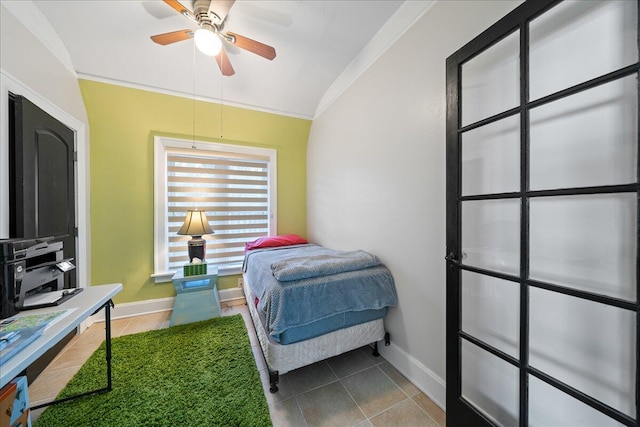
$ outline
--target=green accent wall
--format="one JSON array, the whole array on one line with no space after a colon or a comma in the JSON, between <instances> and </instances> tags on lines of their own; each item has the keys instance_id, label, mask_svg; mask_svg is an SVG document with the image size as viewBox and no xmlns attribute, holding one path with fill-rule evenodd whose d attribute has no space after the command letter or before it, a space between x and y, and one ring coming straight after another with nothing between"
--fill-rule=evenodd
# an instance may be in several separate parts
<instances>
[{"instance_id":1,"label":"green accent wall","mask_svg":"<svg viewBox=\"0 0 640 427\"><path fill-rule=\"evenodd\" d=\"M81 79L79 82L89 121L90 131L90 181L91 284L123 283L123 290L115 298L115 302L122 303L174 296L175 292L171 283L156 284L150 276L154 270L154 161L153 137L159 135L213 142L273 149L277 150L277 200L278 234L293 233L306 236L306 153L311 121L302 119L234 107ZM219 289L236 287L238 276L221 277L218 282Z\"/></svg>"}]
</instances>

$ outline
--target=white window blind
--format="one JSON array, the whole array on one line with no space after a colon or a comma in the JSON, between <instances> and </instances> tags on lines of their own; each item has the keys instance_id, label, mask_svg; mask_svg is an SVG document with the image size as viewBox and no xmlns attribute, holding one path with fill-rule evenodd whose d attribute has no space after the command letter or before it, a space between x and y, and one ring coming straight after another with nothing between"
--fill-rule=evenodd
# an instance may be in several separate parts
<instances>
[{"instance_id":1,"label":"white window blind","mask_svg":"<svg viewBox=\"0 0 640 427\"><path fill-rule=\"evenodd\" d=\"M243 260L245 243L274 233L276 229L276 215L272 208L276 205L276 150L233 145L180 140L163 137L155 137L155 264L153 276L157 282L165 282L171 278L173 273L189 262L187 244L191 237L176 234L184 222L188 210L197 209L205 212L214 234L202 236L206 241L206 264L217 266L221 275L240 273Z\"/></svg>"},{"instance_id":2,"label":"white window blind","mask_svg":"<svg viewBox=\"0 0 640 427\"><path fill-rule=\"evenodd\" d=\"M268 173L268 161L263 159L233 158L214 155L198 155L169 153L167 160L167 221L169 241L169 270L177 269L189 262L187 251L187 241L190 237L175 234L184 222L187 210L198 209L205 212L215 234L203 236L207 242L206 255L206 263L221 266L237 265L243 262L245 243L269 234Z\"/></svg>"}]
</instances>

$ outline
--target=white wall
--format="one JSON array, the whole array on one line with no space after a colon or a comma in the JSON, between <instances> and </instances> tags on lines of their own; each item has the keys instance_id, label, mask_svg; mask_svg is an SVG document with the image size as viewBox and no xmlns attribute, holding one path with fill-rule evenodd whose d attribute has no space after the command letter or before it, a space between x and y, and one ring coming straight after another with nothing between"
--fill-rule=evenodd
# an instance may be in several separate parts
<instances>
[{"instance_id":1,"label":"white wall","mask_svg":"<svg viewBox=\"0 0 640 427\"><path fill-rule=\"evenodd\" d=\"M45 46L13 13L20 15L22 20L32 19L31 24L42 30L46 23L38 22L37 8L30 2L2 2L0 6L0 238L8 237L8 124L7 92L11 92L25 96L45 111L71 128L76 132L76 147L79 159L76 172L76 191L78 199L76 216L79 230L77 266L80 286L86 286L90 277L89 266L89 234L88 217L89 213L88 186L88 149L89 133L87 116L76 75L69 63L63 63L52 53L49 46ZM57 38L54 33L50 38Z\"/></svg>"},{"instance_id":2,"label":"white wall","mask_svg":"<svg viewBox=\"0 0 640 427\"><path fill-rule=\"evenodd\" d=\"M520 4L520 1L440 1L434 4L404 36L313 122L308 145L307 166L308 235L311 240L336 249L364 249L377 254L391 270L395 278L399 299L399 306L391 310L385 323L393 345L382 349L383 355L443 408L445 403L445 204L445 62L447 57Z\"/></svg>"},{"instance_id":3,"label":"white wall","mask_svg":"<svg viewBox=\"0 0 640 427\"><path fill-rule=\"evenodd\" d=\"M44 45L2 4L0 8L0 66L3 71L15 77L46 99L82 122L87 123L87 116L75 72L69 69L70 65L62 62Z\"/></svg>"}]
</instances>

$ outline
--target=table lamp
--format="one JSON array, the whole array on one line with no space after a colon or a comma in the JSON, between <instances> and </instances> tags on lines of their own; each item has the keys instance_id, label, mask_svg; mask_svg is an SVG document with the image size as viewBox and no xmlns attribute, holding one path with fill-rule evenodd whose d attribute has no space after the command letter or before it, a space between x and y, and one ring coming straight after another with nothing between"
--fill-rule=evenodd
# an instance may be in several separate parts
<instances>
[{"instance_id":1,"label":"table lamp","mask_svg":"<svg viewBox=\"0 0 640 427\"><path fill-rule=\"evenodd\" d=\"M206 217L205 212L195 209L197 210L188 210L186 218L184 223L177 233L179 235L189 235L193 237L188 242L188 250L189 262L191 263L195 257L204 262L206 247L206 242L202 237L202 235L209 234L213 234L214 232L210 226Z\"/></svg>"}]
</instances>

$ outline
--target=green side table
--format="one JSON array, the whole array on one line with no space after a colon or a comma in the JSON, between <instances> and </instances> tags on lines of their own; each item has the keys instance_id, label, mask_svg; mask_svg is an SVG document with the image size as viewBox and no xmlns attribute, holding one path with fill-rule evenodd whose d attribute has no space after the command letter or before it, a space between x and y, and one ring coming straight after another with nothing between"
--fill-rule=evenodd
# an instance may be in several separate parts
<instances>
[{"instance_id":1,"label":"green side table","mask_svg":"<svg viewBox=\"0 0 640 427\"><path fill-rule=\"evenodd\" d=\"M184 324L219 317L221 312L220 307L219 296L217 290L217 282L218 268L209 266L207 274L184 277L182 268L173 276L172 281L177 294L175 301L172 315L170 321L170 326Z\"/></svg>"}]
</instances>

